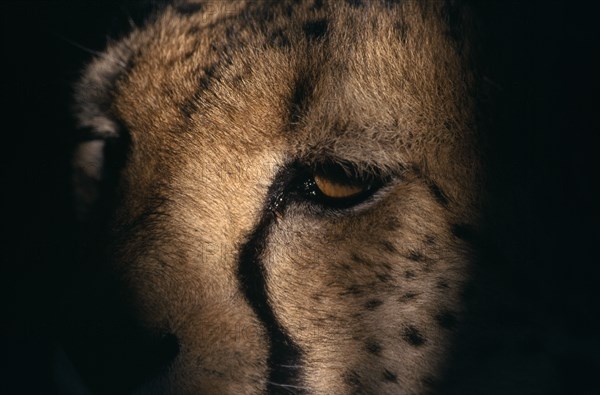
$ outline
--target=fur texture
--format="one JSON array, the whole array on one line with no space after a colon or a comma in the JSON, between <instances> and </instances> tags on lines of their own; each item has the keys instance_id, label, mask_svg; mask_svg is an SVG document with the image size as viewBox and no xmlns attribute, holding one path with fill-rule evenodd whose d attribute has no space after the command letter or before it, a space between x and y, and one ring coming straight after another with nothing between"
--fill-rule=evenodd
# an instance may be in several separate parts
<instances>
[{"instance_id":1,"label":"fur texture","mask_svg":"<svg viewBox=\"0 0 600 395\"><path fill-rule=\"evenodd\" d=\"M112 267L119 274L136 318L151 332L175 335L180 350L165 373L140 389L140 393L206 394L241 393L423 393L432 389L461 314L461 290L468 279L473 252L468 236L477 229L480 171L468 55L464 16L449 3L404 1L309 1L293 2L207 2L170 4L145 25L113 44L87 68L76 90L78 123L98 138L116 138L126 145L126 160L119 170L111 221L109 256ZM342 164L357 174L385 179L383 186L359 204L339 210L291 194L296 166L314 166L323 163ZM76 156L80 185L100 180L99 169L107 166L101 146L85 143ZM84 206L91 211L96 200L83 190Z\"/></svg>"}]
</instances>

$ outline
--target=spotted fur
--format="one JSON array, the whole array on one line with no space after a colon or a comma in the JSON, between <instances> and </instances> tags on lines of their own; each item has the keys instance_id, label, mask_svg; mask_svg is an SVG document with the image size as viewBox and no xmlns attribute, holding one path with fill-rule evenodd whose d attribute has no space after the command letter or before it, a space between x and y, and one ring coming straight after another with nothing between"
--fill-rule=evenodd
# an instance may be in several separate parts
<instances>
[{"instance_id":1,"label":"spotted fur","mask_svg":"<svg viewBox=\"0 0 600 395\"><path fill-rule=\"evenodd\" d=\"M139 393L204 394L312 393L316 394L385 393L420 394L428 391L442 369L445 355L461 316L461 292L468 279L473 252L472 234L477 232L480 176L466 20L459 7L448 1L296 1L177 2L163 7L148 23L111 45L87 67L76 89L76 116L89 141L81 142L74 160L83 220L105 199L111 203L108 257L113 271L118 272L136 320L150 332L175 336L179 351L162 374L139 389ZM298 167L332 162L385 181L380 189L360 203L343 209L327 207L291 193ZM106 153L108 143L123 146L124 159L115 173L106 172L112 163ZM110 200L98 185L109 173L118 180Z\"/></svg>"}]
</instances>

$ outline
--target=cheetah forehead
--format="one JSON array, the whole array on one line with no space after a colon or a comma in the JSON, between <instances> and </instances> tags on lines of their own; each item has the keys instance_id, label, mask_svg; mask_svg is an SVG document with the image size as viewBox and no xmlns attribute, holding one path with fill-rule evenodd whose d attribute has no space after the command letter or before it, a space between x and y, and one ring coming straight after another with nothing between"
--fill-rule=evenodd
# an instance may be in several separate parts
<instances>
[{"instance_id":1,"label":"cheetah forehead","mask_svg":"<svg viewBox=\"0 0 600 395\"><path fill-rule=\"evenodd\" d=\"M360 8L350 2L302 2L293 6L290 2L240 2L227 3L215 2L182 3L168 7L148 24L109 48L104 56L91 65L80 86L80 123L101 125L105 130L113 126L101 116L110 111L131 131L134 141L137 133L156 134L178 131L192 134L213 144L216 139L254 146L280 141L288 155L302 157L325 155L387 169L414 162L434 171L436 162L469 161L473 153L469 143L472 138L470 76L465 66L466 43L454 38L446 16L448 12L441 2L364 2Z\"/></svg>"}]
</instances>

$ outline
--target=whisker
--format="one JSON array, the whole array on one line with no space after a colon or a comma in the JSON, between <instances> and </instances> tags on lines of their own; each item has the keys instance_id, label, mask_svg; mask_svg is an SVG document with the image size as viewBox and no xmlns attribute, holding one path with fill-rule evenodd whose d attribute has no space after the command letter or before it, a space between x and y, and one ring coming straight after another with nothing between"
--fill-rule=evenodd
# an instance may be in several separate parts
<instances>
[{"instance_id":1,"label":"whisker","mask_svg":"<svg viewBox=\"0 0 600 395\"><path fill-rule=\"evenodd\" d=\"M111 60L117 63L120 67L126 68L127 65L121 60L117 58L110 56L106 52L98 51L92 49L84 46L72 40L57 33L53 33L56 37L73 46L83 51L96 56Z\"/></svg>"},{"instance_id":2,"label":"whisker","mask_svg":"<svg viewBox=\"0 0 600 395\"><path fill-rule=\"evenodd\" d=\"M282 384L270 381L267 381L267 383L273 385L284 388L291 389L298 389L310 391L312 388L304 386L301 386L289 384Z\"/></svg>"}]
</instances>

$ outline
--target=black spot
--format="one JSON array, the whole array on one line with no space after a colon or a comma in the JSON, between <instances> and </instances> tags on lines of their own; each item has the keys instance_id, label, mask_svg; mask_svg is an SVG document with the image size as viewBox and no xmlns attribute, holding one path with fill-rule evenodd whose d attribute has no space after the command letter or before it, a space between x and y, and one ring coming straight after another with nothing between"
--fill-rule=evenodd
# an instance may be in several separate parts
<instances>
[{"instance_id":1,"label":"black spot","mask_svg":"<svg viewBox=\"0 0 600 395\"><path fill-rule=\"evenodd\" d=\"M179 110L183 117L183 118L188 119L197 111L197 98L194 94L191 99L188 99L178 105Z\"/></svg>"},{"instance_id":2,"label":"black spot","mask_svg":"<svg viewBox=\"0 0 600 395\"><path fill-rule=\"evenodd\" d=\"M197 34L201 33L201 28L197 26L193 26L189 28L187 32L188 35L199 35Z\"/></svg>"},{"instance_id":3,"label":"black spot","mask_svg":"<svg viewBox=\"0 0 600 395\"><path fill-rule=\"evenodd\" d=\"M385 223L384 225L386 230L393 231L398 229L401 227L401 223L398 219L394 217L390 217Z\"/></svg>"},{"instance_id":4,"label":"black spot","mask_svg":"<svg viewBox=\"0 0 600 395\"><path fill-rule=\"evenodd\" d=\"M209 65L207 68L204 69L204 75L200 78L199 85L199 89L202 91L207 90L210 86L215 76L216 69L217 67L217 63Z\"/></svg>"},{"instance_id":5,"label":"black spot","mask_svg":"<svg viewBox=\"0 0 600 395\"><path fill-rule=\"evenodd\" d=\"M351 314L351 317L356 320L361 320L363 316L363 313L361 312L356 312Z\"/></svg>"},{"instance_id":6,"label":"black spot","mask_svg":"<svg viewBox=\"0 0 600 395\"><path fill-rule=\"evenodd\" d=\"M468 224L451 224L451 230L452 234L459 239L469 242L473 242L475 239L475 232L472 226Z\"/></svg>"},{"instance_id":7,"label":"black spot","mask_svg":"<svg viewBox=\"0 0 600 395\"><path fill-rule=\"evenodd\" d=\"M244 79L243 75L242 74L238 74L234 76L232 80L232 83L234 87L239 87L242 83Z\"/></svg>"},{"instance_id":8,"label":"black spot","mask_svg":"<svg viewBox=\"0 0 600 395\"><path fill-rule=\"evenodd\" d=\"M339 265L342 270L348 272L352 271L352 270L351 266L347 263L343 263Z\"/></svg>"},{"instance_id":9,"label":"black spot","mask_svg":"<svg viewBox=\"0 0 600 395\"><path fill-rule=\"evenodd\" d=\"M383 241L380 243L383 248L384 249L388 252L392 253L396 253L398 252L396 248L391 242L386 240L387 241Z\"/></svg>"},{"instance_id":10,"label":"black spot","mask_svg":"<svg viewBox=\"0 0 600 395\"><path fill-rule=\"evenodd\" d=\"M416 276L414 272L409 270L408 270L406 271L405 271L404 275L406 279L411 279L415 277Z\"/></svg>"},{"instance_id":11,"label":"black spot","mask_svg":"<svg viewBox=\"0 0 600 395\"><path fill-rule=\"evenodd\" d=\"M437 322L442 328L446 329L451 330L455 328L457 324L457 319L455 315L451 312L446 310L439 312L435 317L435 318Z\"/></svg>"},{"instance_id":12,"label":"black spot","mask_svg":"<svg viewBox=\"0 0 600 395\"><path fill-rule=\"evenodd\" d=\"M372 299L366 302L365 307L369 310L375 310L375 309L383 304L383 301L379 299Z\"/></svg>"},{"instance_id":13,"label":"black spot","mask_svg":"<svg viewBox=\"0 0 600 395\"><path fill-rule=\"evenodd\" d=\"M323 0L315 0L313 4L313 9L316 10L320 10L323 6Z\"/></svg>"},{"instance_id":14,"label":"black spot","mask_svg":"<svg viewBox=\"0 0 600 395\"><path fill-rule=\"evenodd\" d=\"M381 282L386 283L392 280L392 276L390 274L384 273L377 273L376 275L377 279Z\"/></svg>"},{"instance_id":15,"label":"black spot","mask_svg":"<svg viewBox=\"0 0 600 395\"><path fill-rule=\"evenodd\" d=\"M390 8L399 4L405 0L384 0L384 5L388 8Z\"/></svg>"},{"instance_id":16,"label":"black spot","mask_svg":"<svg viewBox=\"0 0 600 395\"><path fill-rule=\"evenodd\" d=\"M368 352L375 355L379 356L381 354L382 348L382 347L379 342L378 342L374 340L368 340L365 345Z\"/></svg>"},{"instance_id":17,"label":"black spot","mask_svg":"<svg viewBox=\"0 0 600 395\"><path fill-rule=\"evenodd\" d=\"M310 21L304 23L303 28L304 33L308 39L315 40L324 37L327 32L328 28L328 21L325 19L320 19L316 20Z\"/></svg>"},{"instance_id":18,"label":"black spot","mask_svg":"<svg viewBox=\"0 0 600 395\"><path fill-rule=\"evenodd\" d=\"M364 4L362 0L346 0L346 3L352 7L354 7L355 8L364 6Z\"/></svg>"},{"instance_id":19,"label":"black spot","mask_svg":"<svg viewBox=\"0 0 600 395\"><path fill-rule=\"evenodd\" d=\"M287 5L284 11L285 16L289 18L294 14L294 7L290 4L288 5Z\"/></svg>"},{"instance_id":20,"label":"black spot","mask_svg":"<svg viewBox=\"0 0 600 395\"><path fill-rule=\"evenodd\" d=\"M363 292L358 285L352 285L348 287L347 287L345 291L340 293L341 296L345 296L350 295L359 296L363 294Z\"/></svg>"},{"instance_id":21,"label":"black spot","mask_svg":"<svg viewBox=\"0 0 600 395\"><path fill-rule=\"evenodd\" d=\"M275 46L281 48L285 48L290 47L291 44L289 39L287 35L283 29L280 28L275 30L270 34L269 39L270 43Z\"/></svg>"},{"instance_id":22,"label":"black spot","mask_svg":"<svg viewBox=\"0 0 600 395\"><path fill-rule=\"evenodd\" d=\"M396 374L392 372L387 369L385 369L383 373L383 377L384 381L393 382L397 382L397 374Z\"/></svg>"},{"instance_id":23,"label":"black spot","mask_svg":"<svg viewBox=\"0 0 600 395\"><path fill-rule=\"evenodd\" d=\"M403 21L398 21L393 24L394 29L397 33L399 37L402 42L406 42L407 37L408 33L408 29L407 24Z\"/></svg>"},{"instance_id":24,"label":"black spot","mask_svg":"<svg viewBox=\"0 0 600 395\"><path fill-rule=\"evenodd\" d=\"M432 194L436 200L439 204L445 207L447 207L449 203L447 196L443 190L434 182L430 181L428 184L429 189Z\"/></svg>"},{"instance_id":25,"label":"black spot","mask_svg":"<svg viewBox=\"0 0 600 395\"><path fill-rule=\"evenodd\" d=\"M426 237L424 241L425 244L430 246L435 244L436 243L436 239L435 236L430 236L426 236Z\"/></svg>"},{"instance_id":26,"label":"black spot","mask_svg":"<svg viewBox=\"0 0 600 395\"><path fill-rule=\"evenodd\" d=\"M352 387L358 387L362 386L362 383L361 383L359 374L355 371L354 370L350 370L343 375L343 379L345 383Z\"/></svg>"},{"instance_id":27,"label":"black spot","mask_svg":"<svg viewBox=\"0 0 600 395\"><path fill-rule=\"evenodd\" d=\"M175 9L179 14L186 15L197 13L203 9L203 4L201 3L182 3L175 6Z\"/></svg>"},{"instance_id":28,"label":"black spot","mask_svg":"<svg viewBox=\"0 0 600 395\"><path fill-rule=\"evenodd\" d=\"M402 335L403 339L408 343L413 346L417 347L421 346L425 344L426 340L419 331L418 329L413 326L409 326L404 329Z\"/></svg>"},{"instance_id":29,"label":"black spot","mask_svg":"<svg viewBox=\"0 0 600 395\"><path fill-rule=\"evenodd\" d=\"M399 298L400 303L401 302L405 302L416 298L417 295L418 297L418 293L412 292L407 292Z\"/></svg>"},{"instance_id":30,"label":"black spot","mask_svg":"<svg viewBox=\"0 0 600 395\"><path fill-rule=\"evenodd\" d=\"M200 367L200 370L207 375L212 376L219 377L221 378L225 376L225 374L224 372L212 369L209 369L204 367Z\"/></svg>"},{"instance_id":31,"label":"black spot","mask_svg":"<svg viewBox=\"0 0 600 395\"><path fill-rule=\"evenodd\" d=\"M446 280L441 280L437 282L436 287L436 288L441 289L449 289L450 287Z\"/></svg>"},{"instance_id":32,"label":"black spot","mask_svg":"<svg viewBox=\"0 0 600 395\"><path fill-rule=\"evenodd\" d=\"M418 262L420 262L424 260L424 256L421 253L413 251L409 254L408 258L411 260Z\"/></svg>"},{"instance_id":33,"label":"black spot","mask_svg":"<svg viewBox=\"0 0 600 395\"><path fill-rule=\"evenodd\" d=\"M351 259L355 262L357 263L364 264L369 263L366 260L359 256L355 253L352 253L351 255Z\"/></svg>"}]
</instances>

